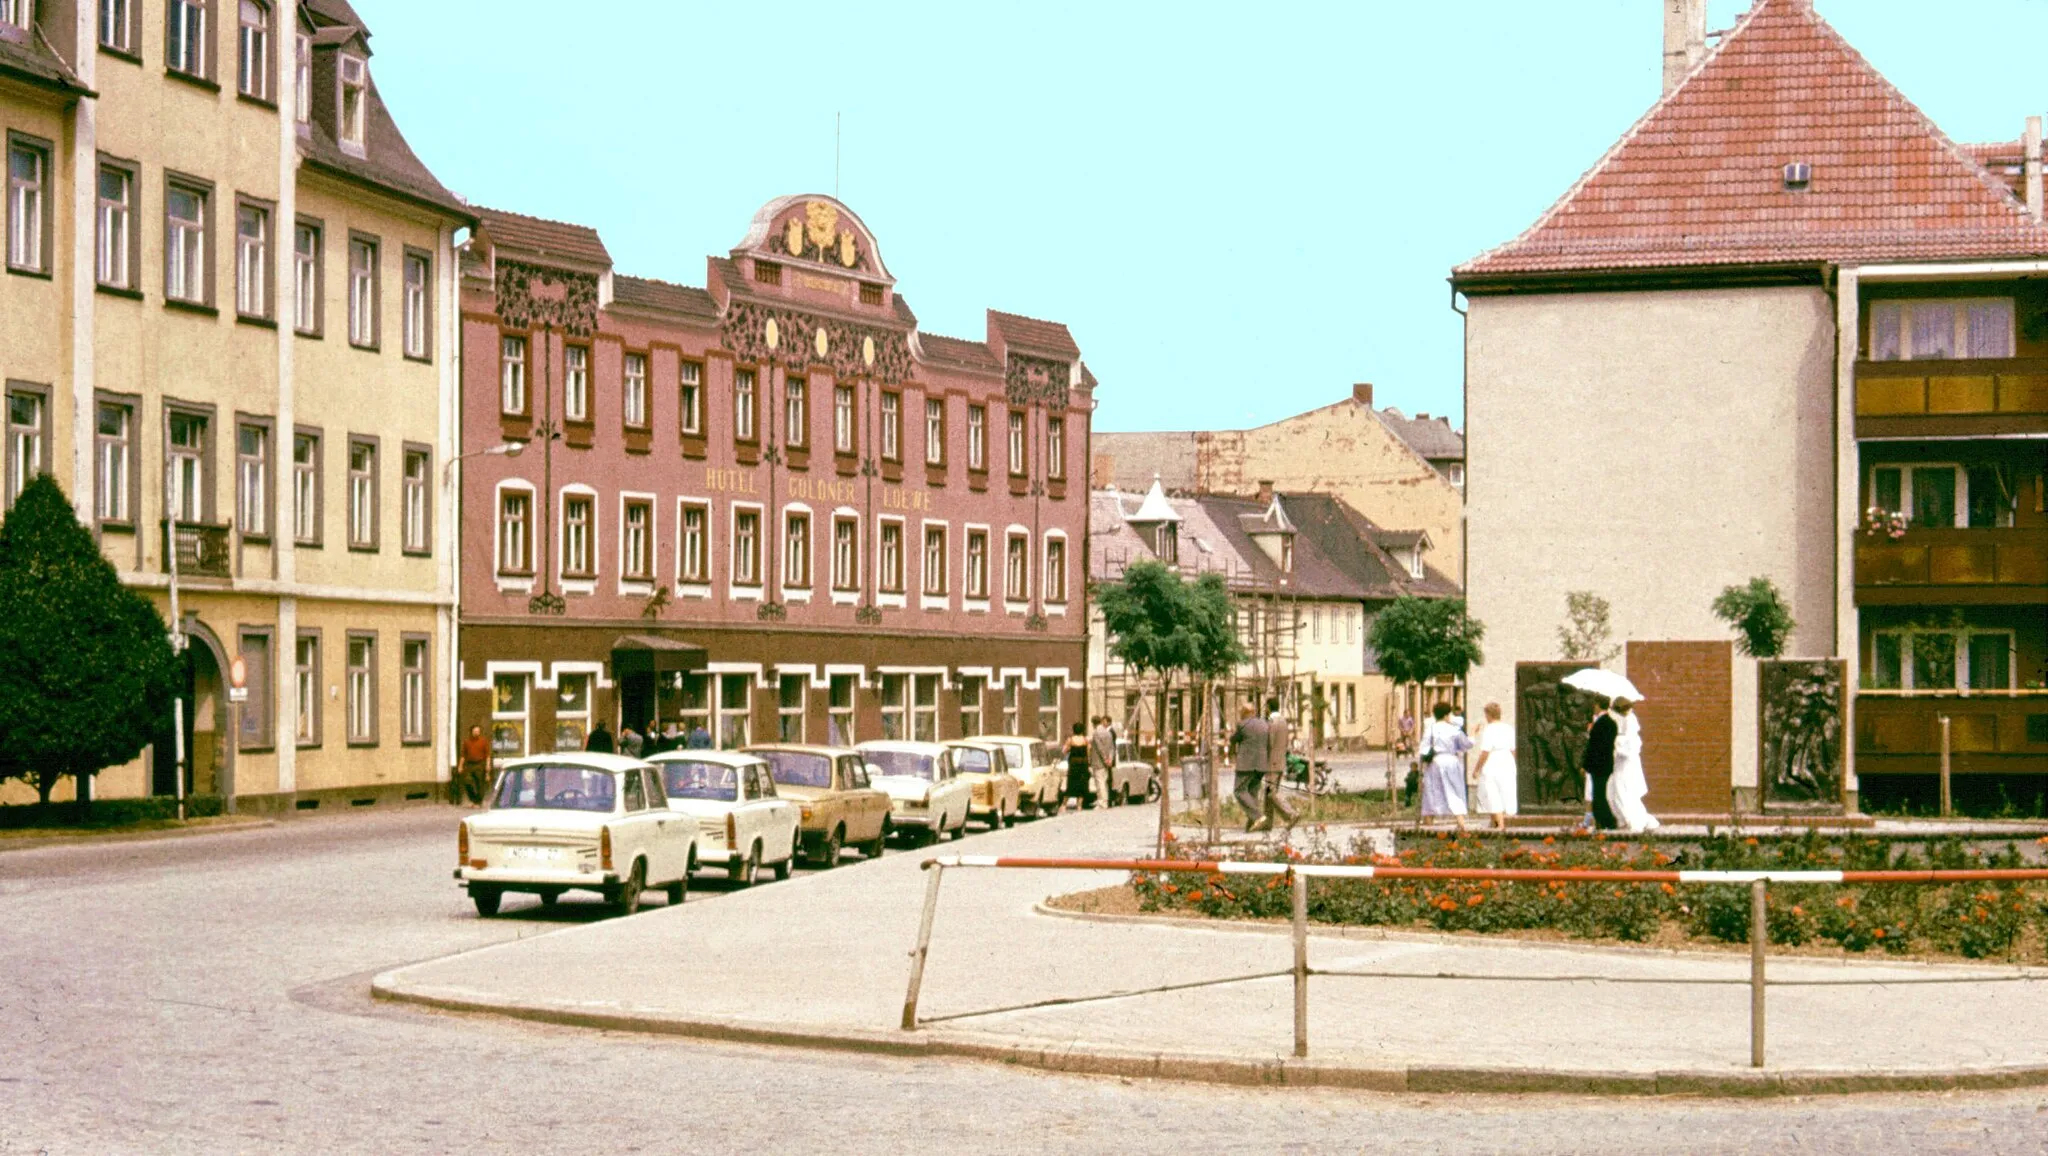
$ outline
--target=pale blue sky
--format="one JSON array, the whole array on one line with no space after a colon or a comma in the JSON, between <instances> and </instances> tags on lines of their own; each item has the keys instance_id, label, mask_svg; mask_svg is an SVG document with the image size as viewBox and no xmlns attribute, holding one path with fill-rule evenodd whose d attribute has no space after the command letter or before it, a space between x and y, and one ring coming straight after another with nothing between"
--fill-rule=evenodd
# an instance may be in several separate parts
<instances>
[{"instance_id":1,"label":"pale blue sky","mask_svg":"<svg viewBox=\"0 0 2048 1156\"><path fill-rule=\"evenodd\" d=\"M1450 266L1523 230L1656 99L1661 63L1661 0L1188 5L1098 3L872 4L502 0L352 0L372 29L376 79L416 150L447 184L477 203L597 226L622 272L703 285L705 256L729 251L760 204L785 192L833 191L833 114L844 113L840 194L877 234L884 257L927 331L980 339L987 306L1067 322L1099 380L1102 429L1211 428L1264 422L1347 395L1351 381L1374 381L1380 403L1460 418L1462 332L1445 283ZM1820 0L1819 11L1956 140L2016 139L2026 113L2048 111L2048 85L2024 52L2048 42L2048 0ZM1747 0L1710 0L1710 29L1731 26Z\"/></svg>"}]
</instances>

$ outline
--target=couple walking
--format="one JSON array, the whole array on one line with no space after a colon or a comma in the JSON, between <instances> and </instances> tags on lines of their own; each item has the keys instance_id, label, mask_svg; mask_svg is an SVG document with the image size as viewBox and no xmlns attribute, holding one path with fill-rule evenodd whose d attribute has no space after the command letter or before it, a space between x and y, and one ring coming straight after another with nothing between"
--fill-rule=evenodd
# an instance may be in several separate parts
<instances>
[{"instance_id":1,"label":"couple walking","mask_svg":"<svg viewBox=\"0 0 2048 1156\"><path fill-rule=\"evenodd\" d=\"M1641 727L1629 697L1604 700L1590 727L1583 762L1587 778L1587 794L1591 807L1591 824L1597 829L1638 833L1658 827L1660 822L1643 805L1648 789L1641 757L1642 748Z\"/></svg>"},{"instance_id":2,"label":"couple walking","mask_svg":"<svg viewBox=\"0 0 2048 1156\"><path fill-rule=\"evenodd\" d=\"M1243 705L1241 720L1231 737L1237 786L1234 797L1246 814L1246 832L1272 829L1276 814L1283 819L1286 829L1291 830L1299 818L1295 809L1281 797L1279 792L1290 745L1289 727L1280 712L1278 698L1268 697L1266 701L1267 717L1259 717L1250 703Z\"/></svg>"},{"instance_id":3,"label":"couple walking","mask_svg":"<svg viewBox=\"0 0 2048 1156\"><path fill-rule=\"evenodd\" d=\"M1422 753L1421 814L1425 821L1434 817L1453 817L1462 833L1467 810L1490 816L1494 828L1506 830L1508 816L1518 812L1518 770L1515 758L1516 737L1512 724L1504 723L1499 703L1487 703L1476 741L1464 732L1463 721L1448 702L1439 702L1432 710L1432 721L1426 726ZM1465 752L1479 750L1469 802Z\"/></svg>"}]
</instances>

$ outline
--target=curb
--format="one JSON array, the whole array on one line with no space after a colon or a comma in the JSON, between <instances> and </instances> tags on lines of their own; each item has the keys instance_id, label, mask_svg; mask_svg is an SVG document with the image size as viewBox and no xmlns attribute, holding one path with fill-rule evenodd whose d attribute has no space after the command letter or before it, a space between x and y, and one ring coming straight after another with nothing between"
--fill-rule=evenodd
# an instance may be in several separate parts
<instances>
[{"instance_id":1,"label":"curb","mask_svg":"<svg viewBox=\"0 0 2048 1156\"><path fill-rule=\"evenodd\" d=\"M147 831L12 838L0 837L0 853L57 847L83 846L116 843L145 842L236 833L274 827L280 821L273 818L251 819L244 821L210 825L202 827L168 828Z\"/></svg>"},{"instance_id":2,"label":"curb","mask_svg":"<svg viewBox=\"0 0 2048 1156\"><path fill-rule=\"evenodd\" d=\"M389 971L372 979L372 998L463 1014L483 1014L552 1025L677 1036L712 1041L909 1058L960 1058L1062 1073L1257 1087L1316 1087L1387 1093L1523 1094L1735 1098L2004 1089L2048 1085L2048 1066L1989 1067L1948 1071L1696 1070L1633 1072L1413 1065L1391 1067L1267 1056L1137 1051L926 1029L914 1034L851 1028L794 1028L741 1020L701 1019L563 1004L501 1001L445 989L414 989Z\"/></svg>"}]
</instances>

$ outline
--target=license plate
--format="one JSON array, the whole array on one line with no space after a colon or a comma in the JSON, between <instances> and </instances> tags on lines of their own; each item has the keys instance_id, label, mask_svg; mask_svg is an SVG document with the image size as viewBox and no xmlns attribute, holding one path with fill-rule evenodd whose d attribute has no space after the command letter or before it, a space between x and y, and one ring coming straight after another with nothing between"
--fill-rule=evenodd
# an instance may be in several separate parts
<instances>
[{"instance_id":1,"label":"license plate","mask_svg":"<svg viewBox=\"0 0 2048 1156\"><path fill-rule=\"evenodd\" d=\"M554 863L561 859L561 849L551 847L511 846L507 848L507 860L531 863Z\"/></svg>"}]
</instances>

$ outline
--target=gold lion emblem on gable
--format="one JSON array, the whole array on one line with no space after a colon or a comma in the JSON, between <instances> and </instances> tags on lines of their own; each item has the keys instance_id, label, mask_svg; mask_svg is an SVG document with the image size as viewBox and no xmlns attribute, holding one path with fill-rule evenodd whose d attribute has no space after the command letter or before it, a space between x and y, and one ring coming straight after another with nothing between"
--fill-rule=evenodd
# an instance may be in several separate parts
<instances>
[{"instance_id":1,"label":"gold lion emblem on gable","mask_svg":"<svg viewBox=\"0 0 2048 1156\"><path fill-rule=\"evenodd\" d=\"M813 201L806 204L806 229L809 242L822 254L831 252L837 238L838 213L833 206L823 201Z\"/></svg>"}]
</instances>

